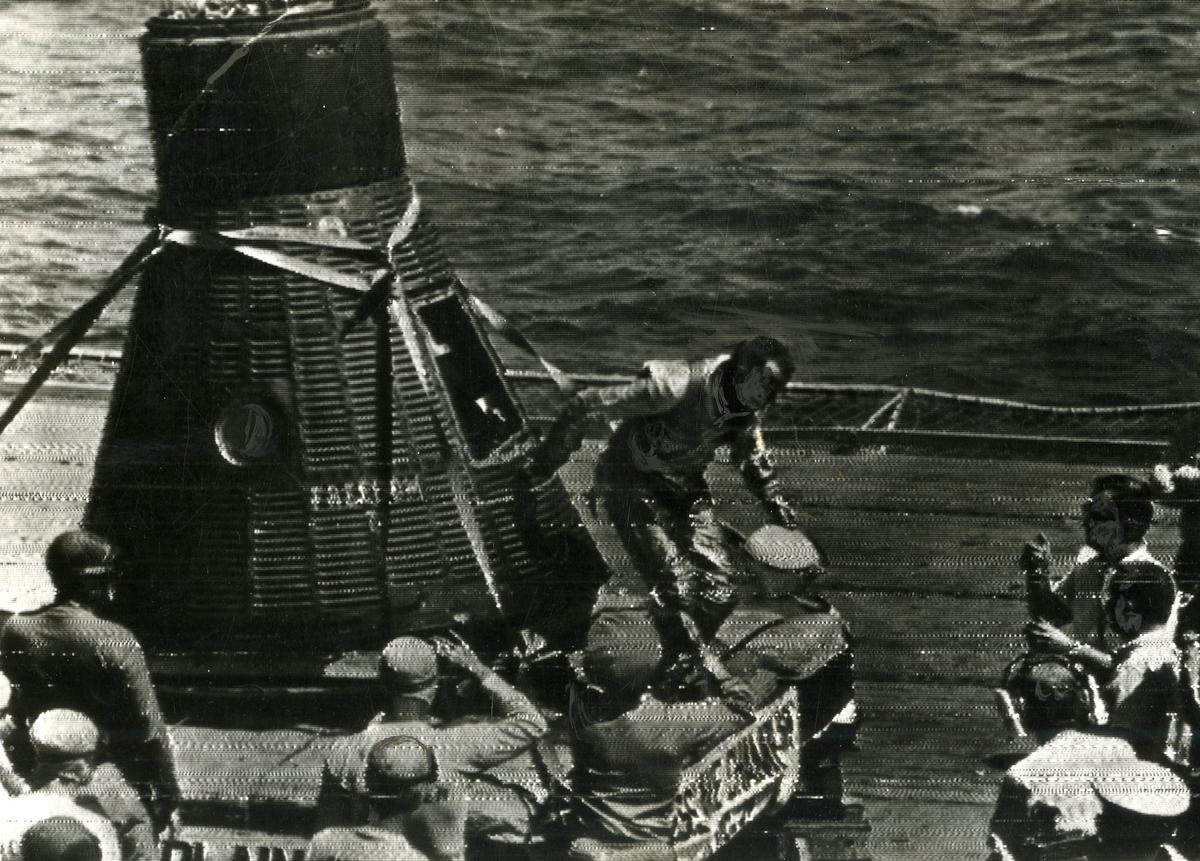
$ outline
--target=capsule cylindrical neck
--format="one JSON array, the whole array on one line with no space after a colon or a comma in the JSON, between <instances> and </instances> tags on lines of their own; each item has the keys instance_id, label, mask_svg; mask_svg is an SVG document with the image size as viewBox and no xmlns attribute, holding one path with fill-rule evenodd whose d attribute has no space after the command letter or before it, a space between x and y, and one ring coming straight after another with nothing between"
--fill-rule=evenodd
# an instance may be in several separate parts
<instances>
[{"instance_id":1,"label":"capsule cylindrical neck","mask_svg":"<svg viewBox=\"0 0 1200 861\"><path fill-rule=\"evenodd\" d=\"M402 176L405 162L387 33L365 1L328 6L299 7L285 14L218 18L159 17L149 21L141 45L159 188L159 209L167 213L224 205L249 198L359 186Z\"/></svg>"}]
</instances>

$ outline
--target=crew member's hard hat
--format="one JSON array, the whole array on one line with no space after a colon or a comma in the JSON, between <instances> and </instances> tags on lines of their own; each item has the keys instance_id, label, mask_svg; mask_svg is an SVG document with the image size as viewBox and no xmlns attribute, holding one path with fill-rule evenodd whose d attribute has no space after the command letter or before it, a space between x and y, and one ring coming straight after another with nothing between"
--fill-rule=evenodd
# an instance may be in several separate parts
<instances>
[{"instance_id":1,"label":"crew member's hard hat","mask_svg":"<svg viewBox=\"0 0 1200 861\"><path fill-rule=\"evenodd\" d=\"M663 656L658 630L644 608L604 611L593 622L588 632L582 658L583 670L589 681L612 694L622 691L639 694L645 691L653 680Z\"/></svg>"},{"instance_id":2,"label":"crew member's hard hat","mask_svg":"<svg viewBox=\"0 0 1200 861\"><path fill-rule=\"evenodd\" d=\"M400 735L382 740L373 746L368 755L365 774L368 788L377 792L395 791L435 780L437 776L436 758L430 748L417 739L409 736Z\"/></svg>"},{"instance_id":3,"label":"crew member's hard hat","mask_svg":"<svg viewBox=\"0 0 1200 861\"><path fill-rule=\"evenodd\" d=\"M103 856L100 841L79 819L66 815L51 817L31 825L21 837L19 857L25 861L100 861Z\"/></svg>"},{"instance_id":4,"label":"crew member's hard hat","mask_svg":"<svg viewBox=\"0 0 1200 861\"><path fill-rule=\"evenodd\" d=\"M380 661L380 678L391 691L399 693L409 693L422 690L433 684L437 679L437 658L434 648L428 643L418 638L405 636L394 639L384 648Z\"/></svg>"},{"instance_id":5,"label":"crew member's hard hat","mask_svg":"<svg viewBox=\"0 0 1200 861\"><path fill-rule=\"evenodd\" d=\"M68 758L89 756L97 750L100 740L100 731L94 722L83 713L70 709L59 708L46 711L39 715L30 727L29 737L39 755L57 758Z\"/></svg>"},{"instance_id":6,"label":"crew member's hard hat","mask_svg":"<svg viewBox=\"0 0 1200 861\"><path fill-rule=\"evenodd\" d=\"M768 525L758 529L746 540L745 549L752 557L761 563L780 570L801 572L819 570L823 564L821 553L814 543L800 531L775 525Z\"/></svg>"}]
</instances>

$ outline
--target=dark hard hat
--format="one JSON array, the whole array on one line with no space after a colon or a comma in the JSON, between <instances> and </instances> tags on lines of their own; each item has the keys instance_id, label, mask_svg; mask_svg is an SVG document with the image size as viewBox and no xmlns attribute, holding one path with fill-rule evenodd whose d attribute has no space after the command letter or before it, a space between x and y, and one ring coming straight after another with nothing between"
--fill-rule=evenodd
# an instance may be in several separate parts
<instances>
[{"instance_id":1,"label":"dark hard hat","mask_svg":"<svg viewBox=\"0 0 1200 861\"><path fill-rule=\"evenodd\" d=\"M1026 655L1014 662L1006 671L1004 686L1014 698L1025 727L1032 731L1050 730L1079 725L1088 720L1093 708L1093 696L1085 674L1062 655Z\"/></svg>"},{"instance_id":2,"label":"dark hard hat","mask_svg":"<svg viewBox=\"0 0 1200 861\"><path fill-rule=\"evenodd\" d=\"M394 791L435 780L437 776L436 760L431 749L419 740L409 736L400 735L382 740L373 746L368 755L365 774L368 788L374 792L385 792Z\"/></svg>"},{"instance_id":3,"label":"dark hard hat","mask_svg":"<svg viewBox=\"0 0 1200 861\"><path fill-rule=\"evenodd\" d=\"M630 693L639 693L648 688L662 659L663 654L658 632L646 610L636 609L606 611L595 618L588 632L583 654L583 669L589 681L611 693L624 690Z\"/></svg>"},{"instance_id":4,"label":"dark hard hat","mask_svg":"<svg viewBox=\"0 0 1200 861\"><path fill-rule=\"evenodd\" d=\"M52 540L47 550L45 561L47 569L53 577L109 574L116 555L112 544L97 534L83 530L75 530L62 533Z\"/></svg>"},{"instance_id":5,"label":"dark hard hat","mask_svg":"<svg viewBox=\"0 0 1200 861\"><path fill-rule=\"evenodd\" d=\"M1065 666L1058 663L1044 662L1031 667L1028 673L1028 680L1032 690L1039 699L1046 700L1062 700L1072 696L1079 683L1077 675L1073 673Z\"/></svg>"},{"instance_id":6,"label":"dark hard hat","mask_svg":"<svg viewBox=\"0 0 1200 861\"><path fill-rule=\"evenodd\" d=\"M79 820L69 816L55 816L32 825L22 836L20 847L20 857L26 861L100 861L102 854L99 841Z\"/></svg>"}]
</instances>

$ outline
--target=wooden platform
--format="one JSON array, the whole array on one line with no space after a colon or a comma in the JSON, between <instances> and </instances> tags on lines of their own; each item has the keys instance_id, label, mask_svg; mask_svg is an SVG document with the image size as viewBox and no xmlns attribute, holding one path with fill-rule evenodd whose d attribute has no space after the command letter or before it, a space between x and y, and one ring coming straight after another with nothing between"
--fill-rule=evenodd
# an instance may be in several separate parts
<instances>
[{"instance_id":1,"label":"wooden platform","mask_svg":"<svg viewBox=\"0 0 1200 861\"><path fill-rule=\"evenodd\" d=\"M910 444L907 449L869 447L850 452L798 438L778 452L787 488L806 513L808 531L828 552L833 573L823 590L850 621L857 646L862 750L848 763L849 791L864 800L873 827L870 850L877 859L965 859L982 855L984 830L999 779L980 759L1001 737L989 690L1005 663L1022 649L1019 633L1024 615L1016 558L1022 543L1042 530L1053 541L1058 566L1066 566L1080 544L1079 507L1092 476L1102 472L1147 470L1146 459L1097 448L1095 459L1079 448L1063 456L997 444L969 456ZM51 536L78 523L89 489L92 462L105 415L104 388L49 386L0 440L0 609L12 611L38 606L50 595L40 562L44 546ZM262 794L302 801L314 793L326 736L305 727L278 734L268 749L259 735L223 736L200 726L176 726L185 793L203 798ZM727 465L719 467L710 476L731 523L752 527L760 517ZM563 472L573 492L582 494L597 447L593 443ZM1164 560L1174 555L1172 512L1163 511L1151 547Z\"/></svg>"}]
</instances>

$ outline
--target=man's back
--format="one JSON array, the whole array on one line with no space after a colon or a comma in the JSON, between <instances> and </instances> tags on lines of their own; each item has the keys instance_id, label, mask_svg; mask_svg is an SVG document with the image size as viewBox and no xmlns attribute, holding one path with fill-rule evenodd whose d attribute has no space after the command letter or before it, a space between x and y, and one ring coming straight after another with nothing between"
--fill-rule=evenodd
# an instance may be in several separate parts
<instances>
[{"instance_id":1,"label":"man's back","mask_svg":"<svg viewBox=\"0 0 1200 861\"><path fill-rule=\"evenodd\" d=\"M140 646L131 632L119 624L101 618L82 606L67 602L11 617L0 632L0 665L15 687L14 711L22 718L30 718L50 708L72 708L88 715L106 728L118 727L127 731L154 719L162 720L155 703L150 715L143 714L145 703L154 701Z\"/></svg>"},{"instance_id":2,"label":"man's back","mask_svg":"<svg viewBox=\"0 0 1200 861\"><path fill-rule=\"evenodd\" d=\"M433 752L441 777L478 775L519 755L530 747L545 731L544 722L535 716L517 715L504 720L459 721L448 723L426 720L382 721L370 725L364 730L338 742L327 759L327 769L347 790L366 793L366 772L368 755L375 744L388 738L407 736L420 742Z\"/></svg>"},{"instance_id":3,"label":"man's back","mask_svg":"<svg viewBox=\"0 0 1200 861\"><path fill-rule=\"evenodd\" d=\"M318 821L318 827L360 821L370 793L368 786L368 762L372 749L382 741L399 737L413 738L431 751L437 766L437 780L421 791L422 801L415 811L390 818L392 825L426 855L438 861L461 859L465 852L465 836L469 820L476 811L488 813L489 801L500 793L507 804L507 794L492 781L480 778L484 773L522 755L545 731L545 722L538 714L515 714L505 719L443 723L427 720L380 721L338 742L327 758Z\"/></svg>"},{"instance_id":4,"label":"man's back","mask_svg":"<svg viewBox=\"0 0 1200 861\"><path fill-rule=\"evenodd\" d=\"M744 603L727 618L715 636L722 650L726 668L741 680L753 697L751 701L754 709L764 706L788 688L809 680L841 658L846 667L844 683L837 691L823 689L822 702L806 703L810 710L827 718L846 706L845 698L854 695L849 675L851 664L849 634L839 614L830 607L828 611L809 610L797 602L760 600Z\"/></svg>"},{"instance_id":5,"label":"man's back","mask_svg":"<svg viewBox=\"0 0 1200 861\"><path fill-rule=\"evenodd\" d=\"M633 840L669 840L671 829L670 812L681 772L723 739L737 731L745 722L719 700L668 704L648 696L633 709L609 721L598 722L581 730L575 785L580 822L590 836L608 836Z\"/></svg>"},{"instance_id":6,"label":"man's back","mask_svg":"<svg viewBox=\"0 0 1200 861\"><path fill-rule=\"evenodd\" d=\"M69 708L87 715L107 734L110 754L127 778L147 797L152 785L157 802L168 808L178 797L179 790L168 735L141 646L130 630L67 600L36 611L12 616L0 631L0 666L15 688L11 711L18 724L26 724L48 709Z\"/></svg>"}]
</instances>

